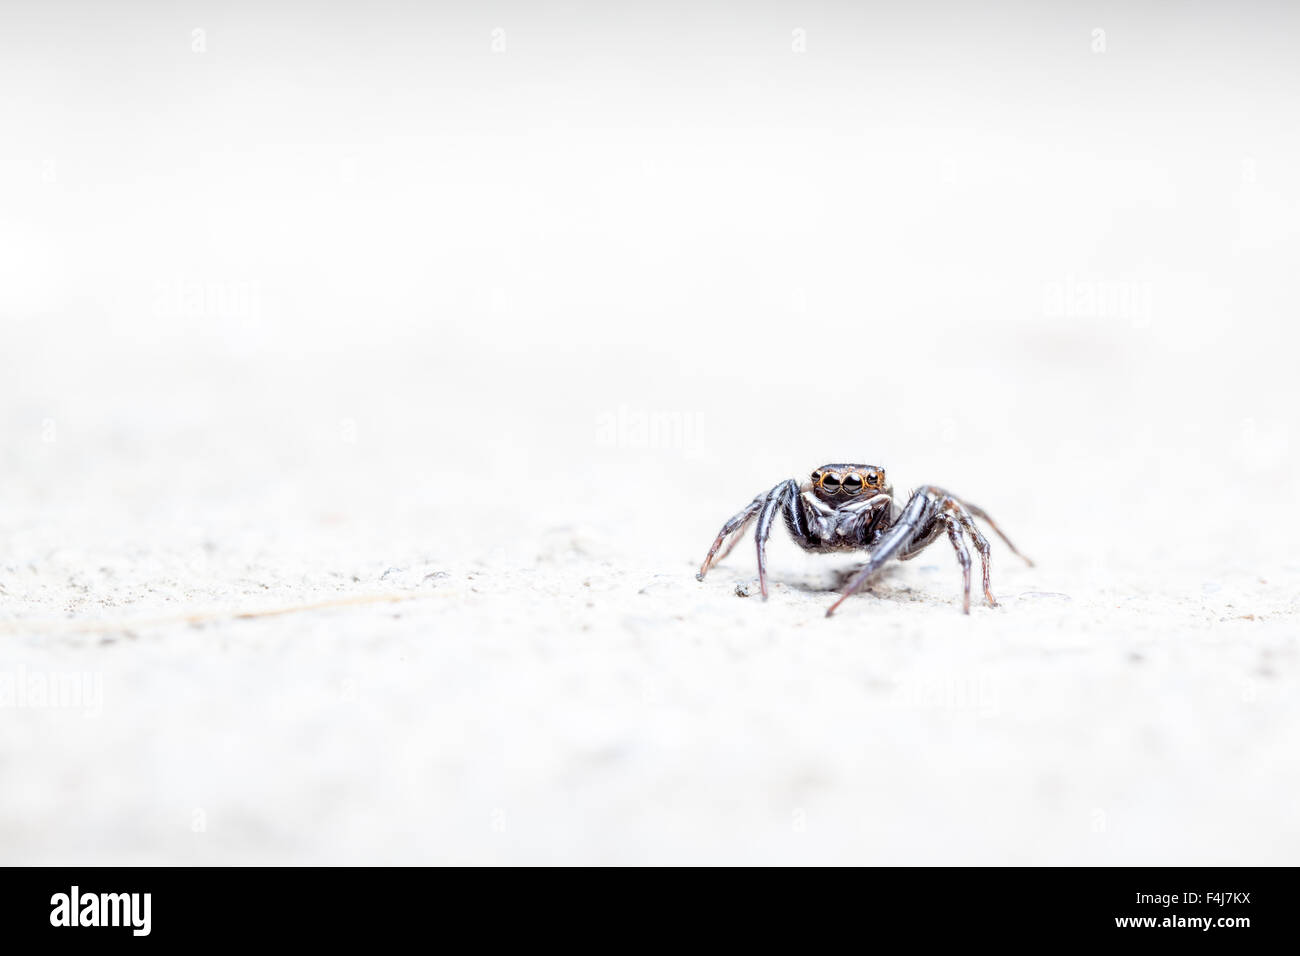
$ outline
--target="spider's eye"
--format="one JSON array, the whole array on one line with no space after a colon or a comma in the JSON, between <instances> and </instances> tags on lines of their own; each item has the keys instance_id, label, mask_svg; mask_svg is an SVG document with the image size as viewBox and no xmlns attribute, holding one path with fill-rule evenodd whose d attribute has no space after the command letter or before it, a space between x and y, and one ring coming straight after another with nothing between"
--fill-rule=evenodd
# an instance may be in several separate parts
<instances>
[{"instance_id":1,"label":"spider's eye","mask_svg":"<svg viewBox=\"0 0 1300 956\"><path fill-rule=\"evenodd\" d=\"M839 476L834 473L828 473L823 474L820 484L821 488L828 494L834 494L838 492L841 484Z\"/></svg>"},{"instance_id":2,"label":"spider's eye","mask_svg":"<svg viewBox=\"0 0 1300 956\"><path fill-rule=\"evenodd\" d=\"M822 477L822 472L818 471L814 471L811 475L811 480L814 485L819 485Z\"/></svg>"},{"instance_id":3,"label":"spider's eye","mask_svg":"<svg viewBox=\"0 0 1300 956\"><path fill-rule=\"evenodd\" d=\"M858 495L862 490L864 485L862 476L856 473L850 473L843 478L842 487L845 493L849 495Z\"/></svg>"}]
</instances>

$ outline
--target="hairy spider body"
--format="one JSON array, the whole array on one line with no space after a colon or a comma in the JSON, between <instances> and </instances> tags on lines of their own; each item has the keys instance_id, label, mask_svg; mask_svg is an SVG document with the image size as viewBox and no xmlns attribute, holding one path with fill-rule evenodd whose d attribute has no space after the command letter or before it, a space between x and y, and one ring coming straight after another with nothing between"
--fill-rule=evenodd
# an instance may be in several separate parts
<instances>
[{"instance_id":1,"label":"hairy spider body","mask_svg":"<svg viewBox=\"0 0 1300 956\"><path fill-rule=\"evenodd\" d=\"M890 559L909 560L946 532L963 573L963 611L970 614L971 558L964 539L969 535L980 556L985 597L990 607L998 606L990 588L990 545L975 523L976 517L988 524L1010 549L1029 564L1033 562L1020 553L985 511L936 486L928 485L914 491L902 507L896 502L882 467L850 463L834 463L821 466L802 484L790 479L761 494L724 524L696 576L701 581L711 566L729 554L750 524L757 521L755 533L760 591L766 601L766 546L776 514L780 513L792 538L800 547L812 552L868 551L867 563L848 580L839 599L826 611L829 617L846 598L865 587Z\"/></svg>"}]
</instances>

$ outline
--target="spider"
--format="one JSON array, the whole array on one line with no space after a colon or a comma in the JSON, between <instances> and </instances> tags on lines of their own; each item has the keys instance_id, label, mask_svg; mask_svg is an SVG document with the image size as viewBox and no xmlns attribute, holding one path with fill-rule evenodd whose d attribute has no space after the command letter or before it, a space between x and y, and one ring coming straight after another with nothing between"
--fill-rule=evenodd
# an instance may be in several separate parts
<instances>
[{"instance_id":1,"label":"spider","mask_svg":"<svg viewBox=\"0 0 1300 956\"><path fill-rule=\"evenodd\" d=\"M829 617L848 597L862 589L890 559L909 560L945 532L956 553L963 574L963 612L970 614L971 559L962 533L970 536L981 557L984 595L990 608L999 606L990 589L990 545L973 520L977 517L987 523L1015 554L1032 566L1034 562L1020 553L985 511L936 486L926 485L915 491L900 510L883 468L864 464L834 463L819 466L802 486L792 478L761 494L723 525L696 577L701 581L712 565L730 553L749 524L757 518L756 534L758 576L763 600L767 599L765 548L774 518L779 511L797 545L811 552L867 550L868 562L846 582L841 596L826 612ZM718 554L727 538L734 535L725 550Z\"/></svg>"}]
</instances>

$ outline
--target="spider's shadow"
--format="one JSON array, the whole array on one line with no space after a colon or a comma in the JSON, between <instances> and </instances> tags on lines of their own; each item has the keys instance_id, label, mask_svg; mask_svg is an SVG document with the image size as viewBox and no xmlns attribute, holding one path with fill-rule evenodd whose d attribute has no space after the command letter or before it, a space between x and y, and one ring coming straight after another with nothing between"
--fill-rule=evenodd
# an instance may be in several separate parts
<instances>
[{"instance_id":1,"label":"spider's shadow","mask_svg":"<svg viewBox=\"0 0 1300 956\"><path fill-rule=\"evenodd\" d=\"M782 585L796 591L820 595L841 592L856 573L863 567L859 564L827 571L817 575L811 574L783 576L778 579ZM862 591L872 592L895 577L899 567L892 564L883 568Z\"/></svg>"}]
</instances>

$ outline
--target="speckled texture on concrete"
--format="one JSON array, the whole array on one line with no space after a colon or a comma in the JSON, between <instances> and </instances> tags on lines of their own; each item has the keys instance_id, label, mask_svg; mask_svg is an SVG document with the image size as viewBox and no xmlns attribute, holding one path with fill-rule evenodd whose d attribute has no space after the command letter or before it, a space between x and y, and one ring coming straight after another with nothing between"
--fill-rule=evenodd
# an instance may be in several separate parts
<instances>
[{"instance_id":1,"label":"speckled texture on concrete","mask_svg":"<svg viewBox=\"0 0 1300 956\"><path fill-rule=\"evenodd\" d=\"M7 863L839 861L911 863L1287 863L1300 848L1290 809L1297 773L1297 564L1284 547L1228 510L1193 528L1163 518L1196 493L1135 485L1116 511L1058 509L1090 492L1074 466L1016 445L995 453L955 447L944 483L967 488L1039 562L1031 570L996 546L994 586L1003 607L960 614L957 565L943 540L827 620L823 613L850 558L807 556L775 534L770 601L752 597L753 548L742 546L700 584L692 572L721 520L780 473L780 461L715 460L708 447L659 449L524 438L507 446L466 436L454 460L416 439L420 414L406 414L393 440L369 434L364 410L353 442L304 422L228 426L215 385L199 372L187 388L195 426L163 434L146 418L118 428L79 425L73 404L53 442L40 442L39 420L11 420L0 566L0 670L11 692L0 712L0 848ZM475 495L475 483L518 467L532 476L536 499ZM1274 480L1286 458L1263 465L1259 485ZM598 416L572 412L568 420L596 429ZM1136 451L1110 447L1111 460L1140 460ZM1066 479L1048 494L1036 482ZM909 470L891 457L896 482Z\"/></svg>"}]
</instances>

